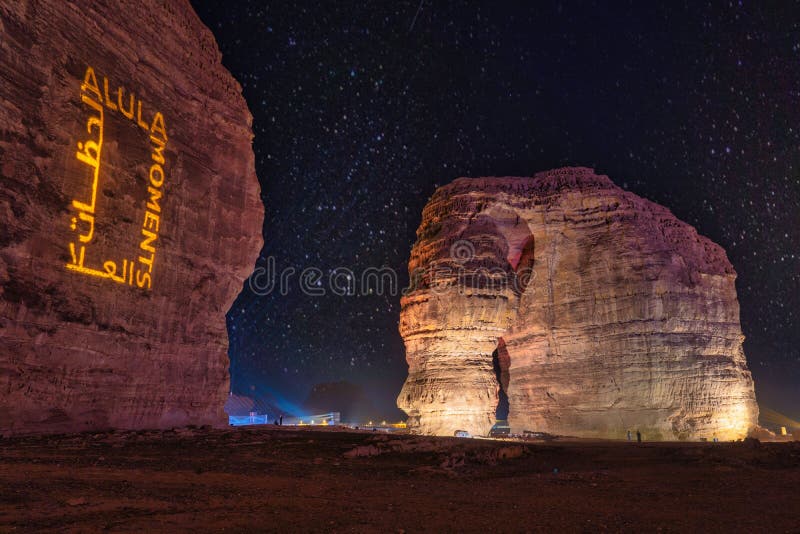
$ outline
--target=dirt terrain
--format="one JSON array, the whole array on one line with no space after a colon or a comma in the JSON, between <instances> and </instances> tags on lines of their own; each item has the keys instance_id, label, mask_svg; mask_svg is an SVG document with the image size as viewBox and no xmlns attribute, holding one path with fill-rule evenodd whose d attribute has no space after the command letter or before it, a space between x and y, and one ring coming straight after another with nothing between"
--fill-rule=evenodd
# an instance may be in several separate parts
<instances>
[{"instance_id":1,"label":"dirt terrain","mask_svg":"<svg viewBox=\"0 0 800 534\"><path fill-rule=\"evenodd\" d=\"M6 438L0 440L0 531L57 530L61 532L114 531L149 532L216 531L239 532L268 531L370 532L517 531L743 531L800 532L800 443L647 443L564 441L525 443L449 438L434 438L329 429L267 426L224 430L196 429Z\"/></svg>"}]
</instances>

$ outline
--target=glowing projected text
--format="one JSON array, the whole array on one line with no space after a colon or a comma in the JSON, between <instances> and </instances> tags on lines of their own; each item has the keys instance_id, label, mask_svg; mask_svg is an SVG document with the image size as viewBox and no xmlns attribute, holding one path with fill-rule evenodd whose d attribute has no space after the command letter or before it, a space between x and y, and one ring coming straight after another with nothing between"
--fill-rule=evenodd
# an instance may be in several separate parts
<instances>
[{"instance_id":1,"label":"glowing projected text","mask_svg":"<svg viewBox=\"0 0 800 534\"><path fill-rule=\"evenodd\" d=\"M144 289L151 290L157 243L161 221L161 202L165 177L165 153L167 138L165 122L161 112L156 111L148 123L142 116L142 101L131 92L126 96L124 86L117 87L115 98L109 93L109 79L103 76L102 91L94 69L89 65L80 88L80 99L88 115L86 122L86 139L77 142L76 158L83 166L86 179L85 196L72 200L70 207L73 211L70 222L70 228L76 235L68 245L72 260L65 266L70 271ZM138 246L135 252L130 254L120 254L121 260L90 261L87 257L87 250L95 238L95 223L98 186L102 177L101 159L104 139L104 123L106 110L120 113L125 119L130 120L147 133L150 153L149 170L146 182L147 191L142 222L136 238Z\"/></svg>"}]
</instances>

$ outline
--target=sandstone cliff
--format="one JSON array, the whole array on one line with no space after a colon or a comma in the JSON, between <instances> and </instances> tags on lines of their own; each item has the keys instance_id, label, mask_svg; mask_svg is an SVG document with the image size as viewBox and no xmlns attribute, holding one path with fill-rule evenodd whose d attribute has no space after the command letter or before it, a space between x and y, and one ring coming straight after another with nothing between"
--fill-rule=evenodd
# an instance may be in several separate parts
<instances>
[{"instance_id":1,"label":"sandstone cliff","mask_svg":"<svg viewBox=\"0 0 800 534\"><path fill-rule=\"evenodd\" d=\"M0 432L57 432L112 427L133 428L226 422L223 407L229 389L225 314L250 271L261 244L262 209L251 146L251 119L238 84L222 66L217 44L186 1L39 1L0 2L0 223Z\"/></svg>"},{"instance_id":2,"label":"sandstone cliff","mask_svg":"<svg viewBox=\"0 0 800 534\"><path fill-rule=\"evenodd\" d=\"M623 190L588 168L564 168L537 174L534 178L462 178L437 190L425 209L409 265L413 290L403 297L400 330L406 344L409 376L398 398L398 406L408 413L410 425L419 432L450 435L459 428L485 436L494 422L499 386L493 366L493 352L510 405L509 423L514 434L527 430L586 437L624 438L627 430L641 430L646 439L740 438L756 424L757 410L752 379L744 358L734 271L723 249L674 217L669 210Z\"/></svg>"}]
</instances>

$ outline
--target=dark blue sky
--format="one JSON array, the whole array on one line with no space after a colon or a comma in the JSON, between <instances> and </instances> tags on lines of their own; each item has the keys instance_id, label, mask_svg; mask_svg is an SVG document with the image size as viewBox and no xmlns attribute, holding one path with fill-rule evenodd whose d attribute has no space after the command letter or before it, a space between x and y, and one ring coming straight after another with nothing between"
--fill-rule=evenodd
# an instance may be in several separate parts
<instances>
[{"instance_id":1,"label":"dark blue sky","mask_svg":"<svg viewBox=\"0 0 800 534\"><path fill-rule=\"evenodd\" d=\"M642 2L554 4L549 3L341 2L196 2L192 4L217 38L225 64L240 82L254 118L256 164L265 203L265 246L259 264L274 256L276 268L353 269L387 266L403 272L423 206L436 187L461 176L523 175L562 165L591 165L625 188L664 205L725 248L737 272L745 348L760 403L800 419L800 63L800 9L789 3L767 9L756 2L670 3L658 8ZM301 402L315 382L343 380L364 386L379 411L395 418L393 406L406 372L402 342L397 332L400 296L306 296L295 280L287 295L256 296L245 290L228 314L233 390Z\"/></svg>"}]
</instances>

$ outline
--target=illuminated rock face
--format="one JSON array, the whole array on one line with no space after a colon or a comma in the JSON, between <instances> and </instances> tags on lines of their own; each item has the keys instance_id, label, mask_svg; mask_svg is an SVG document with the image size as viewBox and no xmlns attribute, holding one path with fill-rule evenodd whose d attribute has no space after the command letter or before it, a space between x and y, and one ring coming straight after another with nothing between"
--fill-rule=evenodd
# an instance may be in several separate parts
<instances>
[{"instance_id":1,"label":"illuminated rock face","mask_svg":"<svg viewBox=\"0 0 800 534\"><path fill-rule=\"evenodd\" d=\"M253 266L260 245L263 215L251 146L251 118L237 83L221 64L216 42L186 2L46 2L5 2L0 5L0 224L0 433L55 432L113 427L134 428L198 424L224 424L229 381L225 314Z\"/></svg>"},{"instance_id":2,"label":"illuminated rock face","mask_svg":"<svg viewBox=\"0 0 800 534\"><path fill-rule=\"evenodd\" d=\"M406 345L409 374L397 404L408 413L411 426L422 433L450 434L458 428L485 435L493 423L499 385L491 362L496 347L501 380L510 402L509 423L513 432L534 431L585 437L624 438L628 430L640 430L646 439L740 438L755 426L758 414L752 379L744 358L734 271L723 249L680 221L665 208L618 188L607 178L584 168L564 168L537 174L534 178L462 178L437 190L425 209L409 265L413 290L403 298L400 329Z\"/></svg>"}]
</instances>

